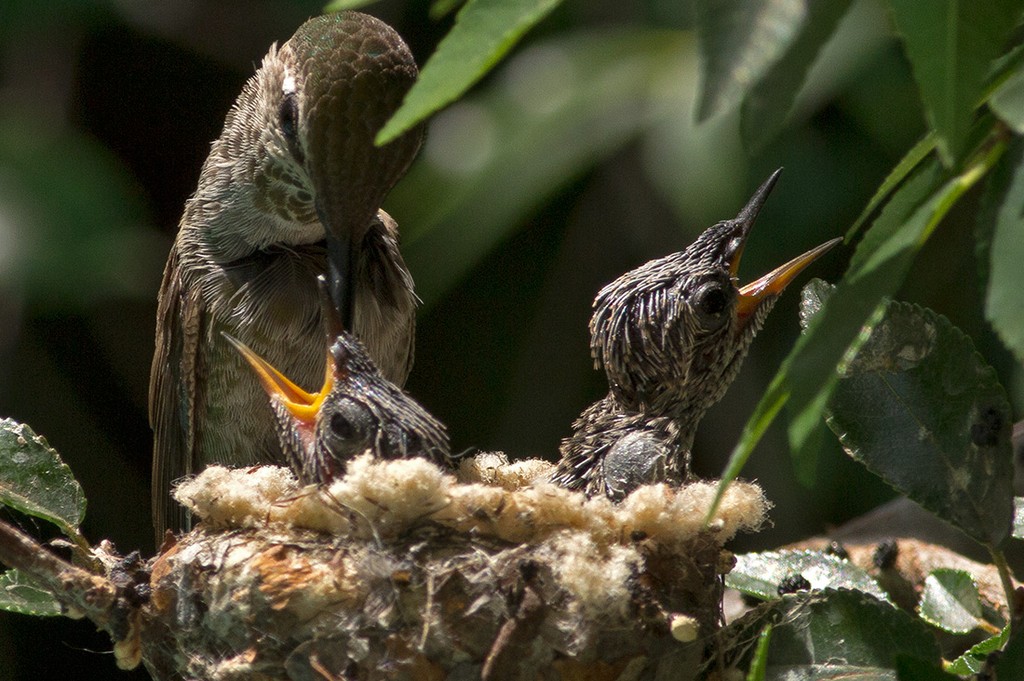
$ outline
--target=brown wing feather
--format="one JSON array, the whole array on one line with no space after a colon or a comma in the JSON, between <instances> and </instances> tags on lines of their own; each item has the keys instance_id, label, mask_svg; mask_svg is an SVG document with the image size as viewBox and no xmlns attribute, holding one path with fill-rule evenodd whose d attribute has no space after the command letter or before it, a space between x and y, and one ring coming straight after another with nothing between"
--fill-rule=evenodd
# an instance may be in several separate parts
<instances>
[{"instance_id":1,"label":"brown wing feather","mask_svg":"<svg viewBox=\"0 0 1024 681\"><path fill-rule=\"evenodd\" d=\"M171 251L165 270L158 305L156 336L156 349L151 370L149 419L154 435L152 474L152 509L157 545L161 542L166 528L179 531L188 527L188 513L171 498L171 487L175 480L192 472L194 463L195 431L194 413L198 352L203 322L203 305L197 290L191 294L182 286L176 248Z\"/></svg>"}]
</instances>

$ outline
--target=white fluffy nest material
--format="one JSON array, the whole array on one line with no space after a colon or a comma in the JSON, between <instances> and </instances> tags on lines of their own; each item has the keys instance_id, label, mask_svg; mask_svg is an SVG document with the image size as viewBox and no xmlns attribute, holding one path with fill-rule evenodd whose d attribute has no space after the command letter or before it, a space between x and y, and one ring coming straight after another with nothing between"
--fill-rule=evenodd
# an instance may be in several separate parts
<instances>
[{"instance_id":1,"label":"white fluffy nest material","mask_svg":"<svg viewBox=\"0 0 1024 681\"><path fill-rule=\"evenodd\" d=\"M731 569L732 556L722 545L737 532L761 527L768 505L759 487L749 483L733 483L709 528L702 523L716 491L714 482L697 482L676 490L660 484L641 488L619 504L562 489L547 482L552 465L538 460L510 463L501 455L485 454L465 462L456 476L423 459L380 461L365 455L350 462L346 476L324 489L299 486L288 470L268 466L235 470L214 466L178 488L176 495L203 523L160 555L153 565L149 635L142 638L147 659L159 659L183 678L310 681L332 678L389 679L694 678L710 636L720 625L721 575Z\"/></svg>"},{"instance_id":2,"label":"white fluffy nest material","mask_svg":"<svg viewBox=\"0 0 1024 681\"><path fill-rule=\"evenodd\" d=\"M174 496L210 528L227 529L254 528L280 524L341 536L388 538L424 523L434 523L471 536L486 536L517 544L541 542L561 532L581 533L599 545L628 544L640 538L667 545L686 544L701 532L706 513L715 495L717 481L698 481L675 490L665 485L643 486L617 505L604 497L590 499L546 481L553 467L547 461L531 460L509 463L503 454L487 453L464 460L457 477L422 458L382 461L365 454L349 463L346 475L327 488L301 487L287 469L270 466L240 469L213 466L178 487ZM757 484L738 482L730 485L708 530L720 545L740 531L756 531L764 523L769 504Z\"/></svg>"}]
</instances>

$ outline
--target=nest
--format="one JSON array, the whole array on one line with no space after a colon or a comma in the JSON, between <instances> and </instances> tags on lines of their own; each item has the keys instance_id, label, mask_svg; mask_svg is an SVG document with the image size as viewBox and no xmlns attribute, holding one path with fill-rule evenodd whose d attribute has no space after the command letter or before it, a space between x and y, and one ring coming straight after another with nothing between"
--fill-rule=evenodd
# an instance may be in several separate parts
<instances>
[{"instance_id":1,"label":"nest","mask_svg":"<svg viewBox=\"0 0 1024 681\"><path fill-rule=\"evenodd\" d=\"M144 657L153 669L172 669L183 678L314 681L337 679L587 679L692 678L720 621L721 576L731 568L733 558L722 546L739 531L761 527L768 505L759 487L748 483L733 483L712 523L702 523L716 491L713 482L696 482L675 490L663 485L643 486L619 504L569 491L546 482L552 465L538 460L509 464L501 454L483 454L464 462L457 477L422 459L379 461L365 455L349 463L347 475L326 488L300 487L288 470L267 466L238 471L215 466L177 488L176 496L202 523L162 553L153 565L151 602L138 629Z\"/></svg>"}]
</instances>

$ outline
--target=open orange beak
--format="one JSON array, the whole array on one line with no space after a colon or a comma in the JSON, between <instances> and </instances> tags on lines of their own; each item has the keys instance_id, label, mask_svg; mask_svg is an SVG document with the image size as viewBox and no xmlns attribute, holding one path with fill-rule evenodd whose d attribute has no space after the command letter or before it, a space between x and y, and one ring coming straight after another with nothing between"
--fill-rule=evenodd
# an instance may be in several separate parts
<instances>
[{"instance_id":1,"label":"open orange beak","mask_svg":"<svg viewBox=\"0 0 1024 681\"><path fill-rule=\"evenodd\" d=\"M222 334L248 362L255 372L261 384L272 400L276 400L285 407L292 416L302 424L313 425L324 400L333 386L335 378L332 370L333 362L329 353L327 359L324 384L319 392L311 394L298 386L242 342L223 331Z\"/></svg>"},{"instance_id":2,"label":"open orange beak","mask_svg":"<svg viewBox=\"0 0 1024 681\"><path fill-rule=\"evenodd\" d=\"M737 315L741 322L751 316L764 299L780 294L793 279L809 265L841 241L843 237L837 237L816 247L778 267L754 281L741 287L736 307ZM733 273L738 269L739 252L730 264L730 268Z\"/></svg>"}]
</instances>

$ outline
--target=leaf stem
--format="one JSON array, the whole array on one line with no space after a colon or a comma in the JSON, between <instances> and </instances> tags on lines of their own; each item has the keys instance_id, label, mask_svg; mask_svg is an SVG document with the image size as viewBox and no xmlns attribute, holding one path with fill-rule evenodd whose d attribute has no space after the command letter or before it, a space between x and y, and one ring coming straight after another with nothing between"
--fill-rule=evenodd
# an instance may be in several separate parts
<instances>
[{"instance_id":1,"label":"leaf stem","mask_svg":"<svg viewBox=\"0 0 1024 681\"><path fill-rule=\"evenodd\" d=\"M1006 601L1009 621L1011 628L1011 636L1014 627L1015 615L1015 589L1011 572L1004 553L998 548L990 545L986 545L999 574L1002 584Z\"/></svg>"}]
</instances>

